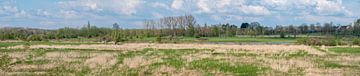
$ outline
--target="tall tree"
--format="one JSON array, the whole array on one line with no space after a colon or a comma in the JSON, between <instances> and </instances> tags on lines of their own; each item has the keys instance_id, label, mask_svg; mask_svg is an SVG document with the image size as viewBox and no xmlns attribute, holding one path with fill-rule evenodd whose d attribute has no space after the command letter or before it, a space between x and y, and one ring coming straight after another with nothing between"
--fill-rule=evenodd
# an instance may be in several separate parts
<instances>
[{"instance_id":1,"label":"tall tree","mask_svg":"<svg viewBox=\"0 0 360 76\"><path fill-rule=\"evenodd\" d=\"M113 29L118 30L120 29L120 26L116 23L113 24Z\"/></svg>"},{"instance_id":2,"label":"tall tree","mask_svg":"<svg viewBox=\"0 0 360 76\"><path fill-rule=\"evenodd\" d=\"M360 19L359 19L355 21L354 24L353 29L354 27L353 32L356 36L360 37Z\"/></svg>"}]
</instances>

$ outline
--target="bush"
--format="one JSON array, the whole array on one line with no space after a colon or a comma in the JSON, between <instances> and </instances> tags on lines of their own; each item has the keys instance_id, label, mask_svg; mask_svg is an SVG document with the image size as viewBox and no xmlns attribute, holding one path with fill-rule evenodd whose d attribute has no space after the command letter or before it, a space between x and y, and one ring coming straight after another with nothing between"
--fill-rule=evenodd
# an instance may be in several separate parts
<instances>
[{"instance_id":1,"label":"bush","mask_svg":"<svg viewBox=\"0 0 360 76\"><path fill-rule=\"evenodd\" d=\"M32 35L28 37L27 40L30 41L43 41L45 39L41 36L43 35Z\"/></svg>"},{"instance_id":2,"label":"bush","mask_svg":"<svg viewBox=\"0 0 360 76\"><path fill-rule=\"evenodd\" d=\"M285 33L281 33L280 36L280 38L285 38Z\"/></svg>"},{"instance_id":3,"label":"bush","mask_svg":"<svg viewBox=\"0 0 360 76\"><path fill-rule=\"evenodd\" d=\"M300 38L302 39L298 39L296 43L301 44L307 44L307 41L310 39L306 38Z\"/></svg>"},{"instance_id":4,"label":"bush","mask_svg":"<svg viewBox=\"0 0 360 76\"><path fill-rule=\"evenodd\" d=\"M161 43L162 39L159 35L157 38L156 36L156 42Z\"/></svg>"},{"instance_id":5,"label":"bush","mask_svg":"<svg viewBox=\"0 0 360 76\"><path fill-rule=\"evenodd\" d=\"M360 45L360 39L353 39L352 43L354 44L352 45Z\"/></svg>"},{"instance_id":6,"label":"bush","mask_svg":"<svg viewBox=\"0 0 360 76\"><path fill-rule=\"evenodd\" d=\"M301 39L297 40L297 43L302 44L309 45L322 46L320 45L330 46L334 46L338 45L339 41L337 39L331 38L303 38L305 39Z\"/></svg>"},{"instance_id":7,"label":"bush","mask_svg":"<svg viewBox=\"0 0 360 76\"><path fill-rule=\"evenodd\" d=\"M323 45L330 46L334 46L338 45L338 43L337 39L325 39L325 42L323 39Z\"/></svg>"}]
</instances>

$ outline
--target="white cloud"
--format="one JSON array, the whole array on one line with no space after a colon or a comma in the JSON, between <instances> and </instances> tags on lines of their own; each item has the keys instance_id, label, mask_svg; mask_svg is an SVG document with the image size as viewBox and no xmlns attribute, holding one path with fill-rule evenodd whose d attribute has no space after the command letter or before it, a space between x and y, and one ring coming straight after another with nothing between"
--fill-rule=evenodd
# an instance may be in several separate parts
<instances>
[{"instance_id":1,"label":"white cloud","mask_svg":"<svg viewBox=\"0 0 360 76\"><path fill-rule=\"evenodd\" d=\"M317 0L316 9L319 12L316 12L320 15L339 15L337 14L346 15L351 15L351 12L345 8L342 4L342 1L340 0L333 1L323 0Z\"/></svg>"},{"instance_id":2,"label":"white cloud","mask_svg":"<svg viewBox=\"0 0 360 76\"><path fill-rule=\"evenodd\" d=\"M262 0L261 6L262 5L263 5L269 8L274 11L278 11L282 13L286 13L290 15L295 14L299 14L298 12L302 12L298 10L300 10L308 12L313 12L313 14L320 15L334 16L335 15L342 15L349 16L353 14L347 9L346 9L341 0ZM311 13L300 13L301 16L302 15L308 15ZM286 12L289 11L291 12Z\"/></svg>"},{"instance_id":3,"label":"white cloud","mask_svg":"<svg viewBox=\"0 0 360 76\"><path fill-rule=\"evenodd\" d=\"M259 15L270 15L271 14L270 11L266 8L262 6L255 6L249 5L251 6L244 6L240 8L241 11L246 14Z\"/></svg>"},{"instance_id":4,"label":"white cloud","mask_svg":"<svg viewBox=\"0 0 360 76\"><path fill-rule=\"evenodd\" d=\"M172 8L176 10L183 10L185 7L186 9L185 10L191 10L196 12L194 13L222 13L226 14L231 13L236 13L234 12L244 15L256 15L254 16L263 15L270 15L271 13L272 12L265 7L260 5L258 5L246 4L246 1L244 0L196 0L195 2L191 1L181 0L174 0L172 3ZM187 8L185 6L194 6L196 7ZM197 10L192 10L195 9Z\"/></svg>"},{"instance_id":5,"label":"white cloud","mask_svg":"<svg viewBox=\"0 0 360 76\"><path fill-rule=\"evenodd\" d=\"M153 4L152 2L152 6L156 8L162 8L168 10L172 9L167 5L168 4L158 2L154 2Z\"/></svg>"},{"instance_id":6,"label":"white cloud","mask_svg":"<svg viewBox=\"0 0 360 76\"><path fill-rule=\"evenodd\" d=\"M62 18L68 19L73 18L79 17L81 15L77 14L77 12L73 11L61 11Z\"/></svg>"},{"instance_id":7,"label":"white cloud","mask_svg":"<svg viewBox=\"0 0 360 76\"><path fill-rule=\"evenodd\" d=\"M197 3L197 7L198 7L200 12L210 13L217 12L230 12L230 11L235 9L233 8L238 8L244 5L245 1L243 0L217 0L213 1L207 0L198 0Z\"/></svg>"},{"instance_id":8,"label":"white cloud","mask_svg":"<svg viewBox=\"0 0 360 76\"><path fill-rule=\"evenodd\" d=\"M173 0L172 5L171 3L171 8L176 9L178 10L183 8L184 6L183 7L184 1L185 0Z\"/></svg>"},{"instance_id":9,"label":"white cloud","mask_svg":"<svg viewBox=\"0 0 360 76\"><path fill-rule=\"evenodd\" d=\"M0 6L0 16L12 17L13 18L29 17L31 15L29 13L24 10L20 10L15 6L10 6L6 5L4 6Z\"/></svg>"},{"instance_id":10,"label":"white cloud","mask_svg":"<svg viewBox=\"0 0 360 76\"><path fill-rule=\"evenodd\" d=\"M81 9L85 11L111 11L120 14L131 15L137 13L137 10L142 3L144 3L144 1L140 0L79 0L75 1L62 1L58 3L65 9L77 10Z\"/></svg>"}]
</instances>

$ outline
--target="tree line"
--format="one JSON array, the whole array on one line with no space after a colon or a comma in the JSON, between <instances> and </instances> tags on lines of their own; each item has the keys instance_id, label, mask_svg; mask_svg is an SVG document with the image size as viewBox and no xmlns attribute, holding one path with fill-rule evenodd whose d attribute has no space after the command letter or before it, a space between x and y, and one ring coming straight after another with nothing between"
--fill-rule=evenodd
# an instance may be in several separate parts
<instances>
[{"instance_id":1,"label":"tree line","mask_svg":"<svg viewBox=\"0 0 360 76\"><path fill-rule=\"evenodd\" d=\"M331 22L327 23L304 24L298 25L278 25L274 27L265 26L258 22L243 23L240 25L231 24L227 23L223 24L214 24L210 25L206 24L201 25L196 22L196 18L191 15L183 15L185 16L167 17L151 20L144 20L143 24L145 28L139 29L129 29L121 28L120 24L114 23L112 28L106 28L94 26L89 23L81 28L74 28L66 27L54 30L38 29L31 28L11 27L5 27L0 29L0 40L16 40L39 41L53 39L79 38L97 38L103 41L113 41L117 42L126 41L130 39L140 39L148 37L166 38L171 40L180 37L197 37L195 38L204 37L230 37L240 35L248 35L254 37L261 35L278 35L283 38L289 36L293 37L297 37L297 35L310 35L312 34L319 35L340 36L338 37L347 36L353 36L360 37L360 19L356 20L354 23L346 25L335 24Z\"/></svg>"}]
</instances>

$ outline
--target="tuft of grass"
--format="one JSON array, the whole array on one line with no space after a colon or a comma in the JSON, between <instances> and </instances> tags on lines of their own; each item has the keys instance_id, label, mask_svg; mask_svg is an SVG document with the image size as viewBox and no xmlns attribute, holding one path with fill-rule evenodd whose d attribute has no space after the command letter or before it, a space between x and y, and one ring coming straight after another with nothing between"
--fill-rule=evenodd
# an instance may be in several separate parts
<instances>
[{"instance_id":1,"label":"tuft of grass","mask_svg":"<svg viewBox=\"0 0 360 76\"><path fill-rule=\"evenodd\" d=\"M329 48L328 50L333 52L340 53L347 53L356 54L360 54L360 48L358 47L354 48L350 47L336 47L332 48Z\"/></svg>"},{"instance_id":2,"label":"tuft of grass","mask_svg":"<svg viewBox=\"0 0 360 76\"><path fill-rule=\"evenodd\" d=\"M313 48L319 51L324 52L326 53L327 51L323 49L319 48L321 47L316 46L312 46Z\"/></svg>"},{"instance_id":3,"label":"tuft of grass","mask_svg":"<svg viewBox=\"0 0 360 76\"><path fill-rule=\"evenodd\" d=\"M203 60L199 60L191 62L190 64L192 68L204 70L204 71L217 70L224 72L230 72L236 74L234 75L238 75L255 76L259 74L257 73L261 70L260 68L253 65L231 65L230 63L219 61L221 60L207 59L201 59Z\"/></svg>"},{"instance_id":4,"label":"tuft of grass","mask_svg":"<svg viewBox=\"0 0 360 76\"><path fill-rule=\"evenodd\" d=\"M24 61L21 63L30 64L34 64L39 65L46 64L50 63L50 60L32 60L30 61Z\"/></svg>"},{"instance_id":5,"label":"tuft of grass","mask_svg":"<svg viewBox=\"0 0 360 76\"><path fill-rule=\"evenodd\" d=\"M0 52L4 53L5 52L24 52L26 50L22 49L0 49Z\"/></svg>"},{"instance_id":6,"label":"tuft of grass","mask_svg":"<svg viewBox=\"0 0 360 76\"><path fill-rule=\"evenodd\" d=\"M4 55L0 57L0 68L2 68L8 65L9 64L10 64L11 59L8 55Z\"/></svg>"},{"instance_id":7,"label":"tuft of grass","mask_svg":"<svg viewBox=\"0 0 360 76\"><path fill-rule=\"evenodd\" d=\"M322 65L325 67L332 68L338 68L347 67L347 66L336 63L332 62L326 62Z\"/></svg>"},{"instance_id":8,"label":"tuft of grass","mask_svg":"<svg viewBox=\"0 0 360 76\"><path fill-rule=\"evenodd\" d=\"M124 59L127 58L133 57L137 55L142 55L146 54L149 50L150 49L145 49L141 51L130 51L123 53L119 54L117 57L118 62L116 63L121 64L122 64Z\"/></svg>"},{"instance_id":9,"label":"tuft of grass","mask_svg":"<svg viewBox=\"0 0 360 76\"><path fill-rule=\"evenodd\" d=\"M316 60L315 58L315 62L319 64L319 67L332 68L338 68L349 67L353 67L349 65L344 65L330 61L328 61L317 58Z\"/></svg>"},{"instance_id":10,"label":"tuft of grass","mask_svg":"<svg viewBox=\"0 0 360 76\"><path fill-rule=\"evenodd\" d=\"M258 56L258 54L250 53L210 53L213 55L222 55L222 56L226 55L230 55L238 57L249 56Z\"/></svg>"},{"instance_id":11,"label":"tuft of grass","mask_svg":"<svg viewBox=\"0 0 360 76\"><path fill-rule=\"evenodd\" d=\"M302 57L309 56L309 53L307 51L301 50L299 51L298 51L294 53L289 54L288 57Z\"/></svg>"},{"instance_id":12,"label":"tuft of grass","mask_svg":"<svg viewBox=\"0 0 360 76\"><path fill-rule=\"evenodd\" d=\"M148 49L145 51L152 51L148 54L146 55L151 56L163 56L174 57L178 57L183 55L195 53L201 50L195 49Z\"/></svg>"},{"instance_id":13,"label":"tuft of grass","mask_svg":"<svg viewBox=\"0 0 360 76\"><path fill-rule=\"evenodd\" d=\"M164 59L164 64L174 67L178 69L179 69L185 66L185 62L183 60L172 58L166 58L168 59Z\"/></svg>"}]
</instances>

